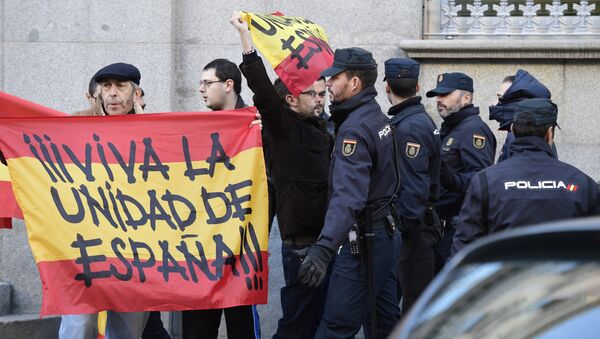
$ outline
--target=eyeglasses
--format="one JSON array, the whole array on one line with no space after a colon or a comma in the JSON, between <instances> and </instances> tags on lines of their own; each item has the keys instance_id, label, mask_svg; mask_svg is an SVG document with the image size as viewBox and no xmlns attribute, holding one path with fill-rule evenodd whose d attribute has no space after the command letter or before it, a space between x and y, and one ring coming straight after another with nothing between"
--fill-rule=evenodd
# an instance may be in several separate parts
<instances>
[{"instance_id":1,"label":"eyeglasses","mask_svg":"<svg viewBox=\"0 0 600 339\"><path fill-rule=\"evenodd\" d=\"M210 85L214 83L220 82L224 82L226 81L218 80L203 80L199 82L200 86L203 86L208 87Z\"/></svg>"},{"instance_id":2,"label":"eyeglasses","mask_svg":"<svg viewBox=\"0 0 600 339\"><path fill-rule=\"evenodd\" d=\"M311 98L315 98L317 96L317 92L314 90L311 90L303 92L299 93L302 94L310 96Z\"/></svg>"}]
</instances>

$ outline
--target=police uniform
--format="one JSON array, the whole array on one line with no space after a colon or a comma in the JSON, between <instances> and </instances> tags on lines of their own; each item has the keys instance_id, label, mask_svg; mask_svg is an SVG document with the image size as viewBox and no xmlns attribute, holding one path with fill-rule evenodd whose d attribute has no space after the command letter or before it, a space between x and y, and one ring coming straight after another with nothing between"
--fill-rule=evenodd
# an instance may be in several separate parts
<instances>
[{"instance_id":1,"label":"police uniform","mask_svg":"<svg viewBox=\"0 0 600 339\"><path fill-rule=\"evenodd\" d=\"M472 105L467 105L444 119L440 130L442 167L440 176L441 184L440 198L436 201L435 207L439 217L443 219L445 224L443 237L436 248L436 270L440 270L449 255L458 215L466 192L472 177L481 170L492 165L494 161L496 146L496 139L489 127L483 122L479 115L479 108ZM436 88L426 93L427 97L448 94L457 89L473 92L473 79L462 73L445 73L438 76Z\"/></svg>"},{"instance_id":2,"label":"police uniform","mask_svg":"<svg viewBox=\"0 0 600 339\"><path fill-rule=\"evenodd\" d=\"M374 87L369 87L340 103L330 105L330 111L336 126L337 135L330 165L329 202L323 229L315 247L338 253L334 261L328 289L324 315L315 338L353 338L363 324L368 338L371 329L369 320L369 293L367 277L368 267L365 253L355 255L351 253L349 233L356 222L362 230L366 220L370 219L373 232L373 293L376 299L377 329L378 337L387 337L400 318L396 289L396 268L400 244L400 234L389 225L390 207L396 184L393 159L393 140L388 118L384 115L375 99L377 93ZM370 52L360 48L336 49L333 67L322 72L323 76L331 77L349 69L376 69L376 64ZM306 261L313 254L309 250Z\"/></svg>"},{"instance_id":3,"label":"police uniform","mask_svg":"<svg viewBox=\"0 0 600 339\"><path fill-rule=\"evenodd\" d=\"M439 191L440 155L441 147L439 131L421 103L421 97L414 96L388 109L388 115L392 116L391 122L395 132L398 166L401 181L396 207L401 220L403 241L398 272L402 296L402 312L406 313L435 275L434 264L434 246L441 237L439 221L431 206L436 199ZM419 74L419 64L412 59L396 58L385 61L385 76L384 81L394 79L417 79Z\"/></svg>"},{"instance_id":4,"label":"police uniform","mask_svg":"<svg viewBox=\"0 0 600 339\"><path fill-rule=\"evenodd\" d=\"M462 209L459 216L459 222L451 252L456 253L467 244L480 237L506 229L562 219L594 215L599 214L599 196L598 187L594 180L576 168L554 158L550 146L544 138L537 136L519 136L511 145L512 157L483 171L473 178ZM528 112L534 116L533 123L539 126L555 124L557 114L556 106L548 99L525 99L515 107L515 122L522 113Z\"/></svg>"}]
</instances>

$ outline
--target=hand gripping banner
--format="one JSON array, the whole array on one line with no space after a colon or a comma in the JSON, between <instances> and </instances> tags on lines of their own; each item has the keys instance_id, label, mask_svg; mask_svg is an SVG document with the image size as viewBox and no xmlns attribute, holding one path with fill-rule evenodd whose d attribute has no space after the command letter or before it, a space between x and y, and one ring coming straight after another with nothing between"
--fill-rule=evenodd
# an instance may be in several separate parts
<instances>
[{"instance_id":1,"label":"hand gripping banner","mask_svg":"<svg viewBox=\"0 0 600 339\"><path fill-rule=\"evenodd\" d=\"M24 214L30 245L41 276L43 291L42 315L92 313L104 310L122 311L207 309L267 303L267 277L268 205L265 169L259 127L248 127L255 114L255 107L240 110L205 113L179 113L94 117L0 118L0 146L7 160L16 198Z\"/></svg>"},{"instance_id":2,"label":"hand gripping banner","mask_svg":"<svg viewBox=\"0 0 600 339\"><path fill-rule=\"evenodd\" d=\"M319 78L321 71L331 66L333 62L333 53L328 43L328 39L324 30L318 25L305 18L283 16L279 13L272 15L268 15L244 12L243 17L248 24L254 44L269 62L293 95L297 96Z\"/></svg>"}]
</instances>

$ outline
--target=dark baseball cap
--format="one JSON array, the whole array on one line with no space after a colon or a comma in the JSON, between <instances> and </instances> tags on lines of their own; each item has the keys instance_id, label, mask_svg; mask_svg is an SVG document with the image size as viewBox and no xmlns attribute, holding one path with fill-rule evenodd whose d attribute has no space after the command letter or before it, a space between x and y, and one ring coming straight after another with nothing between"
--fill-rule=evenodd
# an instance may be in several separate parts
<instances>
[{"instance_id":1,"label":"dark baseball cap","mask_svg":"<svg viewBox=\"0 0 600 339\"><path fill-rule=\"evenodd\" d=\"M516 104L514 112L513 122L518 120L521 115L525 113L530 113L533 117L535 126L540 126L557 123L557 113L558 115L557 105L553 103L550 99L540 98L533 98L531 99L525 99Z\"/></svg>"},{"instance_id":2,"label":"dark baseball cap","mask_svg":"<svg viewBox=\"0 0 600 339\"><path fill-rule=\"evenodd\" d=\"M139 70L134 66L130 64L124 63L115 63L108 65L98 71L93 77L94 81L100 82L106 79L114 79L131 81L138 85L139 85L141 76Z\"/></svg>"},{"instance_id":3,"label":"dark baseball cap","mask_svg":"<svg viewBox=\"0 0 600 339\"><path fill-rule=\"evenodd\" d=\"M349 48L337 49L334 54L334 61L332 66L321 72L321 76L327 77L331 77L347 70L358 70L377 69L377 64L373 58L372 53L364 49L356 47Z\"/></svg>"},{"instance_id":4,"label":"dark baseball cap","mask_svg":"<svg viewBox=\"0 0 600 339\"><path fill-rule=\"evenodd\" d=\"M429 98L434 97L438 95L444 95L458 89L463 90L470 92L474 92L473 87L473 79L464 73L445 73L438 75L436 88L427 92L426 95Z\"/></svg>"},{"instance_id":5,"label":"dark baseball cap","mask_svg":"<svg viewBox=\"0 0 600 339\"><path fill-rule=\"evenodd\" d=\"M383 81L386 81L388 77L389 79L397 78L418 78L420 69L419 63L413 59L407 58L392 58L385 61L385 75Z\"/></svg>"}]
</instances>

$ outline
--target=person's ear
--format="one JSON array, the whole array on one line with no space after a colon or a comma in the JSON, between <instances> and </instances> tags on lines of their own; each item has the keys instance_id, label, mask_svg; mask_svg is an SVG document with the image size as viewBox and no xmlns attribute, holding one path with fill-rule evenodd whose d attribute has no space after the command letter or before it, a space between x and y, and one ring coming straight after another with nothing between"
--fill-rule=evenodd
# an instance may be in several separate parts
<instances>
[{"instance_id":1,"label":"person's ear","mask_svg":"<svg viewBox=\"0 0 600 339\"><path fill-rule=\"evenodd\" d=\"M290 107L295 107L297 104L297 98L290 94L289 94L285 96L285 99L287 103Z\"/></svg>"},{"instance_id":2,"label":"person's ear","mask_svg":"<svg viewBox=\"0 0 600 339\"><path fill-rule=\"evenodd\" d=\"M225 92L229 92L234 90L234 81L232 79L228 79L224 82L225 84Z\"/></svg>"},{"instance_id":3,"label":"person's ear","mask_svg":"<svg viewBox=\"0 0 600 339\"><path fill-rule=\"evenodd\" d=\"M554 129L553 127L549 127L546 133L545 138L546 142L550 145L554 144L553 143L554 135Z\"/></svg>"}]
</instances>

